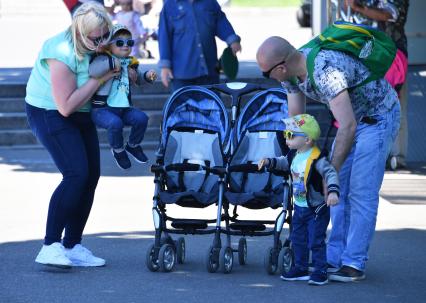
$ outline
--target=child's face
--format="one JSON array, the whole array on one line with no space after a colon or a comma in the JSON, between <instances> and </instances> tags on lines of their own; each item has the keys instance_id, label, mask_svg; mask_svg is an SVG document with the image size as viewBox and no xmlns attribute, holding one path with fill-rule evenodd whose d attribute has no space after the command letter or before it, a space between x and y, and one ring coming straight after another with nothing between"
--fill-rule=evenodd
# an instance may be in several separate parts
<instances>
[{"instance_id":1,"label":"child's face","mask_svg":"<svg viewBox=\"0 0 426 303\"><path fill-rule=\"evenodd\" d=\"M110 49L112 53L116 56L120 58L124 58L129 56L132 50L132 46L127 45L130 43L131 44L135 42L129 42L131 41L131 36L127 34L119 34L119 35L115 37L111 40Z\"/></svg>"},{"instance_id":2,"label":"child's face","mask_svg":"<svg viewBox=\"0 0 426 303\"><path fill-rule=\"evenodd\" d=\"M306 149L310 147L310 143L311 141L307 136L295 134L292 139L286 139L286 143L289 148L292 149L299 150L297 151Z\"/></svg>"}]
</instances>

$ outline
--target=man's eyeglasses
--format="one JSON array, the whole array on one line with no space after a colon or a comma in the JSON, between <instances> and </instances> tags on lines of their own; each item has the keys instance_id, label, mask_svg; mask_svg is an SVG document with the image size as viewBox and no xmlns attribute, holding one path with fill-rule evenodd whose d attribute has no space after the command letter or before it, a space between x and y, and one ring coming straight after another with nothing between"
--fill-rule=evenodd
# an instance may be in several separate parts
<instances>
[{"instance_id":1,"label":"man's eyeglasses","mask_svg":"<svg viewBox=\"0 0 426 303\"><path fill-rule=\"evenodd\" d=\"M96 37L91 37L87 36L88 39L96 46L97 46L103 42L104 41L108 39L109 39L110 35L110 33L109 31L107 32L103 35Z\"/></svg>"},{"instance_id":2,"label":"man's eyeglasses","mask_svg":"<svg viewBox=\"0 0 426 303\"><path fill-rule=\"evenodd\" d=\"M275 65L267 71L266 72L262 72L263 77L267 78L268 80L270 77L270 75L273 70L278 66L285 63L286 61L284 60L280 62Z\"/></svg>"},{"instance_id":3,"label":"man's eyeglasses","mask_svg":"<svg viewBox=\"0 0 426 303\"><path fill-rule=\"evenodd\" d=\"M116 43L114 44L118 47L122 47L125 46L125 45L129 47L133 47L135 43L136 42L132 39L115 39L110 42L111 43Z\"/></svg>"},{"instance_id":4,"label":"man's eyeglasses","mask_svg":"<svg viewBox=\"0 0 426 303\"><path fill-rule=\"evenodd\" d=\"M282 133L284 133L284 138L290 140L294 138L296 136L300 136L307 137L307 135L303 133L295 132L288 130L286 130Z\"/></svg>"}]
</instances>

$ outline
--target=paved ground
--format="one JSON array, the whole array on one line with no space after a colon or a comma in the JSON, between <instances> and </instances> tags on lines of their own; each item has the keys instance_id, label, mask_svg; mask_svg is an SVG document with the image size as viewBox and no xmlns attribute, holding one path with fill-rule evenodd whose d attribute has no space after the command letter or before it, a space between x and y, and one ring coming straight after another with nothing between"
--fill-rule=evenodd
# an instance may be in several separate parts
<instances>
[{"instance_id":1,"label":"paved ground","mask_svg":"<svg viewBox=\"0 0 426 303\"><path fill-rule=\"evenodd\" d=\"M426 268L423 261L426 244L426 205L416 205L417 200L409 204L394 204L381 199L376 233L371 249L366 281L354 285L331 284L325 287L309 287L304 283L287 283L280 281L278 277L266 275L263 269L263 254L271 242L271 238L249 238L249 264L244 267L236 265L231 275L209 274L205 271L204 258L207 248L211 242L211 236L186 236L188 263L178 266L175 272L167 274L149 272L144 265L145 252L153 237L153 226L150 209L152 204L153 182L147 171L147 166L135 165L130 172L123 172L116 167L108 150L102 149L102 176L100 180L91 217L87 225L84 243L97 254L107 259L108 267L97 269L75 269L69 272L59 272L37 266L33 261L41 245L49 197L60 178L46 151L39 149L4 149L0 150L0 174L1 178L0 229L0 302L94 302L172 302L217 302L221 301L234 302L283 302L329 302L338 298L344 302L424 302L426 296L424 272ZM392 185L395 181L403 191L416 179L419 199L425 198L426 176L407 171L400 173L387 173L384 182L385 193L391 194L398 190ZM184 216L205 218L214 216L215 208L210 208L200 211L171 207L170 212L179 218ZM241 216L248 218L275 218L276 212L270 210L255 212L241 211ZM152 160L154 156L150 151L149 155ZM234 238L232 242L237 243L238 238Z\"/></svg>"}]
</instances>

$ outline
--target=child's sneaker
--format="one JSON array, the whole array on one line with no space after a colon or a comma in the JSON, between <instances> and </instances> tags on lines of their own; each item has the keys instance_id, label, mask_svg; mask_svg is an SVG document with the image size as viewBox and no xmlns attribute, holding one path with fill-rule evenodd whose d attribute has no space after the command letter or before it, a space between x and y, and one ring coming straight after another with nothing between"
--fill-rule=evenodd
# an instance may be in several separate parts
<instances>
[{"instance_id":1,"label":"child's sneaker","mask_svg":"<svg viewBox=\"0 0 426 303\"><path fill-rule=\"evenodd\" d=\"M117 152L113 150L112 149L112 153L117 164L120 168L124 169L128 169L131 167L131 163L125 150L121 151L122 152Z\"/></svg>"},{"instance_id":2,"label":"child's sneaker","mask_svg":"<svg viewBox=\"0 0 426 303\"><path fill-rule=\"evenodd\" d=\"M288 281L305 281L309 280L309 274L308 270L302 270L297 267L292 267L287 273L283 273L280 278L283 280Z\"/></svg>"},{"instance_id":3,"label":"child's sneaker","mask_svg":"<svg viewBox=\"0 0 426 303\"><path fill-rule=\"evenodd\" d=\"M125 150L131 154L137 162L141 163L145 163L148 161L148 157L144 154L143 150L140 145L138 145L134 147L132 147L128 144L126 144Z\"/></svg>"},{"instance_id":4,"label":"child's sneaker","mask_svg":"<svg viewBox=\"0 0 426 303\"><path fill-rule=\"evenodd\" d=\"M65 250L61 243L57 242L48 245L44 245L37 256L35 262L45 265L53 266L61 268L71 268L72 262L66 255Z\"/></svg>"},{"instance_id":5,"label":"child's sneaker","mask_svg":"<svg viewBox=\"0 0 426 303\"><path fill-rule=\"evenodd\" d=\"M309 279L308 284L313 285L324 285L328 283L328 277L326 272L316 271L314 271L311 275Z\"/></svg>"},{"instance_id":6,"label":"child's sneaker","mask_svg":"<svg viewBox=\"0 0 426 303\"><path fill-rule=\"evenodd\" d=\"M65 253L67 257L71 260L73 266L90 267L95 267L104 266L106 262L105 261L104 259L94 256L92 252L80 244L76 244L72 249L65 249Z\"/></svg>"}]
</instances>

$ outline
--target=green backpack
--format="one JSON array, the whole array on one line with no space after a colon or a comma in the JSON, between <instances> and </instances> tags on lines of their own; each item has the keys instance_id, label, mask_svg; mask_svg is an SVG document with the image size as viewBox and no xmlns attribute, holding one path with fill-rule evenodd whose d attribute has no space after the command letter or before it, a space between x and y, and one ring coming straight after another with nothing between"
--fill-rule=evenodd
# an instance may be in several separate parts
<instances>
[{"instance_id":1,"label":"green backpack","mask_svg":"<svg viewBox=\"0 0 426 303\"><path fill-rule=\"evenodd\" d=\"M396 46L390 37L385 33L379 30L366 26L340 21L336 21L315 38L300 48L312 48L307 58L307 70L309 79L313 87L317 88L313 78L314 62L316 56L320 50L324 49L342 51L359 59L370 71L370 76L357 86L360 86L371 81L383 78L390 67L396 55Z\"/></svg>"}]
</instances>

